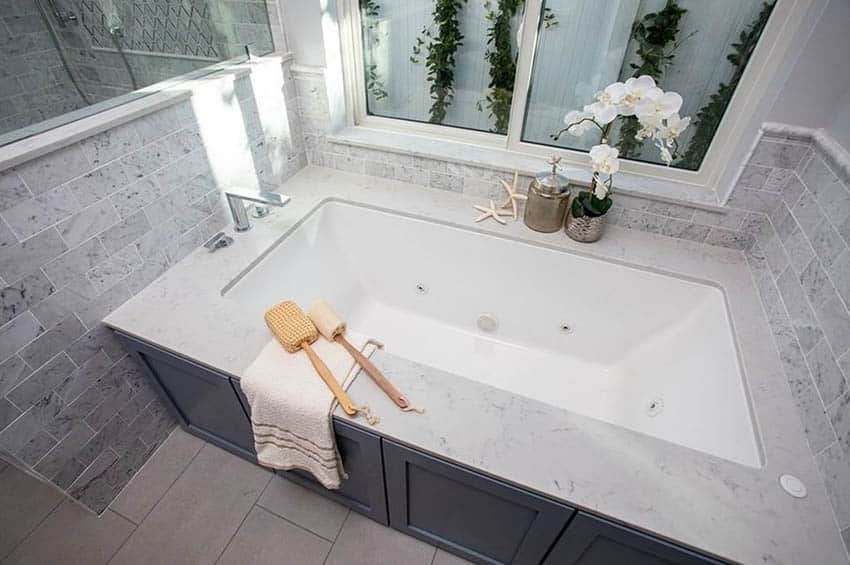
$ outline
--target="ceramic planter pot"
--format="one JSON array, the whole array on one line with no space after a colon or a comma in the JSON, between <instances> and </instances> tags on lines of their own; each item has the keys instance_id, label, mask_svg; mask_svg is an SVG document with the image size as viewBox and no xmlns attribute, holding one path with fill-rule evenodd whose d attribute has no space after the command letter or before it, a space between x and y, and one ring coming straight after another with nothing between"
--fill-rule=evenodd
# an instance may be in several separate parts
<instances>
[{"instance_id":1,"label":"ceramic planter pot","mask_svg":"<svg viewBox=\"0 0 850 565\"><path fill-rule=\"evenodd\" d=\"M597 241L603 236L607 214L595 217L584 216L577 218L573 216L572 207L570 206L565 223L565 232L573 240L584 243L589 243Z\"/></svg>"}]
</instances>

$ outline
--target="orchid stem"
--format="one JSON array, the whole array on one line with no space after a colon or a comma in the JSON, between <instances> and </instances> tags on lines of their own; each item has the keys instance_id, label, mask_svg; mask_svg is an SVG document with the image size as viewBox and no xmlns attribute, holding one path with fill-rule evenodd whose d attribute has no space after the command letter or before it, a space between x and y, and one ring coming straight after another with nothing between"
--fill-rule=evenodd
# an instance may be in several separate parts
<instances>
[{"instance_id":1,"label":"orchid stem","mask_svg":"<svg viewBox=\"0 0 850 565\"><path fill-rule=\"evenodd\" d=\"M602 131L603 138L606 134L607 128L609 128L610 124L605 127L602 126L592 118L584 118L576 122L570 124L560 130L551 136L556 142L562 134L566 132L573 127L587 121L589 121Z\"/></svg>"}]
</instances>

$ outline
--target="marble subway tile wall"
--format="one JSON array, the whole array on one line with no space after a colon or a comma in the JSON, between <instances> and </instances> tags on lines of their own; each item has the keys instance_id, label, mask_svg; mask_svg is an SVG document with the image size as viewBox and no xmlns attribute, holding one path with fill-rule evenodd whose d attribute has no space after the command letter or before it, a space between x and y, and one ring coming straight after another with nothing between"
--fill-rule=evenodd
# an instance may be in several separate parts
<instances>
[{"instance_id":1,"label":"marble subway tile wall","mask_svg":"<svg viewBox=\"0 0 850 565\"><path fill-rule=\"evenodd\" d=\"M724 207L713 210L618 194L608 221L616 226L738 250L745 253L752 270L798 412L831 503L831 510L850 552L850 311L850 177L841 172L850 170L850 158L841 163L808 140L766 136L761 139ZM501 194L496 178L508 179L512 172L475 167L409 155L328 142L329 120L323 78L314 72L303 71L295 75L308 161L312 164L404 181L422 186L459 192L474 198L489 198Z\"/></svg>"},{"instance_id":2,"label":"marble subway tile wall","mask_svg":"<svg viewBox=\"0 0 850 565\"><path fill-rule=\"evenodd\" d=\"M248 75L232 83L230 94L212 91L208 98L234 101L229 110L242 121L244 140L232 133L204 138L224 116L226 109L198 106L192 98L0 173L0 451L97 512L106 507L176 425L174 419L152 390L143 374L100 320L230 222L221 200L220 166L211 155L228 154L228 164L241 160L252 168L256 184L276 185L307 163L302 145L269 133L268 124L290 117L264 114L253 94ZM301 141L296 116L292 115L294 139ZM295 105L295 89L289 84L289 104Z\"/></svg>"},{"instance_id":3,"label":"marble subway tile wall","mask_svg":"<svg viewBox=\"0 0 850 565\"><path fill-rule=\"evenodd\" d=\"M83 107L85 103L75 89L54 45L34 2L27 2L19 0L0 0L0 82L0 134Z\"/></svg>"},{"instance_id":4,"label":"marble subway tile wall","mask_svg":"<svg viewBox=\"0 0 850 565\"><path fill-rule=\"evenodd\" d=\"M850 548L850 310L850 179L842 173L850 162L846 157L840 162L807 142L775 137L765 137L760 142L729 202L767 215L747 256L769 320L780 359L811 449L828 493L837 524Z\"/></svg>"}]
</instances>

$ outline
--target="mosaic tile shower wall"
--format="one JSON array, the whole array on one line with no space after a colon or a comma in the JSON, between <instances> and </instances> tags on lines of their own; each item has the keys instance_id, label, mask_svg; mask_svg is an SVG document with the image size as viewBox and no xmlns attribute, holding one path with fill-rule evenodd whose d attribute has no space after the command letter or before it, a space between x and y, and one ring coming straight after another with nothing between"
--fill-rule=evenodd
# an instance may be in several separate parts
<instances>
[{"instance_id":1,"label":"mosaic tile shower wall","mask_svg":"<svg viewBox=\"0 0 850 565\"><path fill-rule=\"evenodd\" d=\"M173 429L176 422L156 396L141 371L102 324L100 320L228 223L208 145L202 134L204 120L222 120L222 108L202 116L186 101L84 140L0 174L0 451L97 512L102 511ZM247 146L230 140L240 136L216 136L215 143L231 143L224 150L253 169L259 184L277 185L306 163L296 116L262 115L251 89L250 77L243 76L232 83L232 92L212 96L231 101L232 111L241 117ZM291 140L269 137L263 127L270 120L288 120L283 130L295 132ZM296 103L293 85L284 83L285 102L290 109Z\"/></svg>"}]
</instances>

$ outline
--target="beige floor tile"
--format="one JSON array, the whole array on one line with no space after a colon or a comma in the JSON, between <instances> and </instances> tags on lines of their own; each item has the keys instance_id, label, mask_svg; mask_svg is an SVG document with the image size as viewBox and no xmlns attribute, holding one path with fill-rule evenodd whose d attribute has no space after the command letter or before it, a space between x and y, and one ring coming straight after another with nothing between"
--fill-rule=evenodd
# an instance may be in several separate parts
<instances>
[{"instance_id":1,"label":"beige floor tile","mask_svg":"<svg viewBox=\"0 0 850 565\"><path fill-rule=\"evenodd\" d=\"M40 523L63 499L62 495L55 489L20 471L9 464L0 474L0 560L14 549L34 527Z\"/></svg>"},{"instance_id":2,"label":"beige floor tile","mask_svg":"<svg viewBox=\"0 0 850 565\"><path fill-rule=\"evenodd\" d=\"M326 561L326 565L430 565L435 553L435 547L379 524L359 514L352 512L347 519Z\"/></svg>"},{"instance_id":3,"label":"beige floor tile","mask_svg":"<svg viewBox=\"0 0 850 565\"><path fill-rule=\"evenodd\" d=\"M341 505L280 476L276 476L266 489L260 499L259 504L268 510L293 522L322 537L331 541L335 540L349 510Z\"/></svg>"},{"instance_id":4,"label":"beige floor tile","mask_svg":"<svg viewBox=\"0 0 850 565\"><path fill-rule=\"evenodd\" d=\"M162 496L177 479L204 445L202 440L177 428L145 464L138 473L111 504L110 508L139 525Z\"/></svg>"},{"instance_id":5,"label":"beige floor tile","mask_svg":"<svg viewBox=\"0 0 850 565\"><path fill-rule=\"evenodd\" d=\"M105 564L131 534L135 528L134 524L122 517L108 510L99 517L72 501L66 500L39 525L33 532L9 557L4 563L19 565L29 564L36 565L52 564L75 565L92 565Z\"/></svg>"},{"instance_id":6,"label":"beige floor tile","mask_svg":"<svg viewBox=\"0 0 850 565\"><path fill-rule=\"evenodd\" d=\"M207 443L183 474L168 491L118 553L112 563L118 564L185 563L200 564L213 563L223 550L244 519L272 476L270 472L215 447Z\"/></svg>"},{"instance_id":7,"label":"beige floor tile","mask_svg":"<svg viewBox=\"0 0 850 565\"><path fill-rule=\"evenodd\" d=\"M283 519L260 507L255 506L251 511L216 565L322 565L331 547L330 542Z\"/></svg>"}]
</instances>

